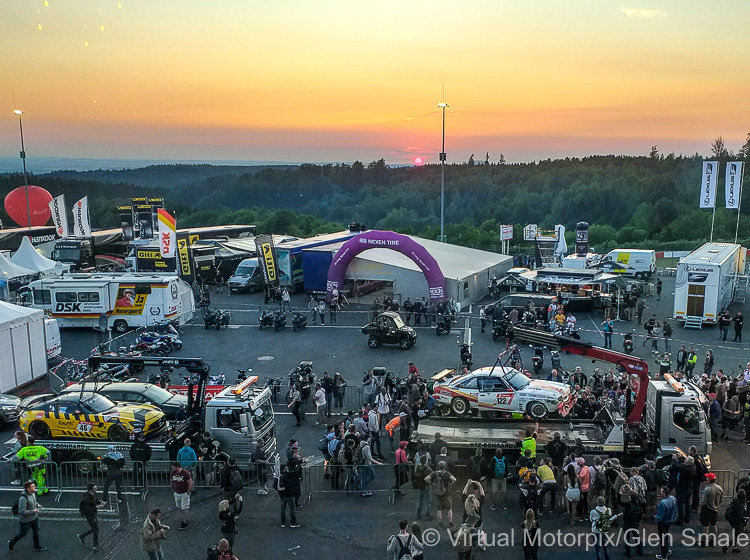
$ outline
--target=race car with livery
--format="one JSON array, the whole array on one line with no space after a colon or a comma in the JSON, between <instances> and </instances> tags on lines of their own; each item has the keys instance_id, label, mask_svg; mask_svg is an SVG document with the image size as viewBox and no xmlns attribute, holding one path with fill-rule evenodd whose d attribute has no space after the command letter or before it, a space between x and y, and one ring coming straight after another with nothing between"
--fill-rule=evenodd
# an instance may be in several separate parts
<instances>
[{"instance_id":1,"label":"race car with livery","mask_svg":"<svg viewBox=\"0 0 750 560\"><path fill-rule=\"evenodd\" d=\"M102 395L89 393L65 393L58 397L33 404L21 413L19 421L20 428L39 440L59 437L94 440L105 440L119 442L131 440L136 433L143 433L149 438L166 430L166 421L164 413L155 406L147 404L120 403L116 404Z\"/></svg>"},{"instance_id":2,"label":"race car with livery","mask_svg":"<svg viewBox=\"0 0 750 560\"><path fill-rule=\"evenodd\" d=\"M576 398L568 385L561 383L532 379L515 369L509 368L483 367L464 375L452 378L444 383L439 383L434 386L434 396L438 403L447 407L455 414L460 416L467 415L471 411L494 411L524 414L537 419L556 414L562 417L567 416L575 404Z\"/></svg>"}]
</instances>

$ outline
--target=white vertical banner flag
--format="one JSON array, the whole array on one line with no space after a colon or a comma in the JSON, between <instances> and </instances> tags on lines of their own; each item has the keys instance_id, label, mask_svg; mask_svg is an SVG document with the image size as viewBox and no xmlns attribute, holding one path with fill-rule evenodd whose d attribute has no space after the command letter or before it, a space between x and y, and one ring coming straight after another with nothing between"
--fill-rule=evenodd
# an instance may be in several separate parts
<instances>
[{"instance_id":1,"label":"white vertical banner flag","mask_svg":"<svg viewBox=\"0 0 750 560\"><path fill-rule=\"evenodd\" d=\"M740 205L740 186L743 169L743 162L728 162L726 167L725 188L725 193L726 209L738 209Z\"/></svg>"},{"instance_id":2,"label":"white vertical banner flag","mask_svg":"<svg viewBox=\"0 0 750 560\"><path fill-rule=\"evenodd\" d=\"M717 162L703 162L703 170L701 187L700 208L715 208L716 189L718 170Z\"/></svg>"},{"instance_id":3,"label":"white vertical banner flag","mask_svg":"<svg viewBox=\"0 0 750 560\"><path fill-rule=\"evenodd\" d=\"M163 258L170 258L175 257L176 251L176 223L175 218L170 215L167 211L162 208L157 208L160 253Z\"/></svg>"},{"instance_id":4,"label":"white vertical banner flag","mask_svg":"<svg viewBox=\"0 0 750 560\"><path fill-rule=\"evenodd\" d=\"M68 223L65 206L64 195L61 195L50 201L49 206L56 230L56 234L60 237L64 238L68 236L69 233L68 228Z\"/></svg>"},{"instance_id":5,"label":"white vertical banner flag","mask_svg":"<svg viewBox=\"0 0 750 560\"><path fill-rule=\"evenodd\" d=\"M75 237L91 237L91 230L89 216L87 197L84 197L74 205L73 210L74 227L73 228Z\"/></svg>"}]
</instances>

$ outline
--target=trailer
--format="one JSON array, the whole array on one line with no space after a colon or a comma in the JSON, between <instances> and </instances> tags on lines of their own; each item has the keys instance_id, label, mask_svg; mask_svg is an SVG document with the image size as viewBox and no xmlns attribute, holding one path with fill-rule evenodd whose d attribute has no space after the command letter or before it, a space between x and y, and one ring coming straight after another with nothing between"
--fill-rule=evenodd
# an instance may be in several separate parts
<instances>
[{"instance_id":1,"label":"trailer","mask_svg":"<svg viewBox=\"0 0 750 560\"><path fill-rule=\"evenodd\" d=\"M191 320L195 309L192 291L189 285L175 276L107 273L96 274L76 273L55 277L45 278L34 281L18 293L25 305L43 310L58 321L60 327L101 327L100 318L106 316L108 327L119 333L125 332L128 328L148 326L165 319L177 319L181 324Z\"/></svg>"},{"instance_id":2,"label":"trailer","mask_svg":"<svg viewBox=\"0 0 750 560\"><path fill-rule=\"evenodd\" d=\"M724 243L707 243L677 263L673 313L673 319L686 321L686 326L696 326L716 324L719 312L727 309L734 298L738 276L744 272L746 250L738 244Z\"/></svg>"},{"instance_id":3,"label":"trailer","mask_svg":"<svg viewBox=\"0 0 750 560\"><path fill-rule=\"evenodd\" d=\"M513 454L519 452L519 443L528 431L537 434L537 446L542 447L558 433L568 446L582 445L587 453L617 457L628 464L638 464L647 455L655 456L658 467L667 466L673 454L684 454L692 445L709 460L712 448L711 435L704 410L706 398L697 386L689 382L678 382L668 375L662 380L651 380L648 375L648 363L637 357L597 347L589 343L541 331L516 327L509 336L516 340L602 360L616 365L639 379L635 401L627 403L629 411L626 418L616 410L602 408L593 419L537 420L464 417L460 418L429 418L422 420L411 438L413 442L432 441L437 433L445 440L449 447L457 452L479 448L502 448Z\"/></svg>"}]
</instances>

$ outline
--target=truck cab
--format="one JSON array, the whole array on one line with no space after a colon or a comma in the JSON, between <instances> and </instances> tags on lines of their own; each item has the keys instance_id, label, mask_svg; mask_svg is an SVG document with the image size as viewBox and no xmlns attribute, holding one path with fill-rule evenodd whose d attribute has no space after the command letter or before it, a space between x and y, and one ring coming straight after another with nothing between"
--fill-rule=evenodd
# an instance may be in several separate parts
<instances>
[{"instance_id":1,"label":"truck cab","mask_svg":"<svg viewBox=\"0 0 750 560\"><path fill-rule=\"evenodd\" d=\"M70 269L74 272L89 268L96 266L91 241L83 239L64 239L56 242L52 251L51 256L52 260L58 261L70 265Z\"/></svg>"},{"instance_id":2,"label":"truck cab","mask_svg":"<svg viewBox=\"0 0 750 560\"><path fill-rule=\"evenodd\" d=\"M276 439L276 430L271 398L272 394L270 389L255 385L259 377L253 376L237 385L227 387L204 405L204 427L220 444L221 450L241 462L249 460L257 442L262 442L264 452L270 457L275 453Z\"/></svg>"},{"instance_id":3,"label":"truck cab","mask_svg":"<svg viewBox=\"0 0 750 560\"><path fill-rule=\"evenodd\" d=\"M681 451L687 451L690 446L695 446L700 454L705 456L710 454L712 447L711 438L704 409L706 398L696 386L689 382L678 382L668 375L662 380L651 380L648 387L644 420L645 424L654 434L658 434L658 442L662 457Z\"/></svg>"}]
</instances>

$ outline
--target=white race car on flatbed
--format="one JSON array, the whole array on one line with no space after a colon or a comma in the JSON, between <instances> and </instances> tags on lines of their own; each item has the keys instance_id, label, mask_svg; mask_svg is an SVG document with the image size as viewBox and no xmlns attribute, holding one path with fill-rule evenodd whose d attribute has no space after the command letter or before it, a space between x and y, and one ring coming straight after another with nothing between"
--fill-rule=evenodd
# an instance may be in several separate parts
<instances>
[{"instance_id":1,"label":"white race car on flatbed","mask_svg":"<svg viewBox=\"0 0 750 560\"><path fill-rule=\"evenodd\" d=\"M471 409L482 411L497 411L522 414L527 414L533 418L543 418L549 414L568 415L577 399L567 384L529 378L515 369L483 367L465 375L456 377L434 386L434 396L438 403L448 406L457 415L467 415Z\"/></svg>"}]
</instances>

